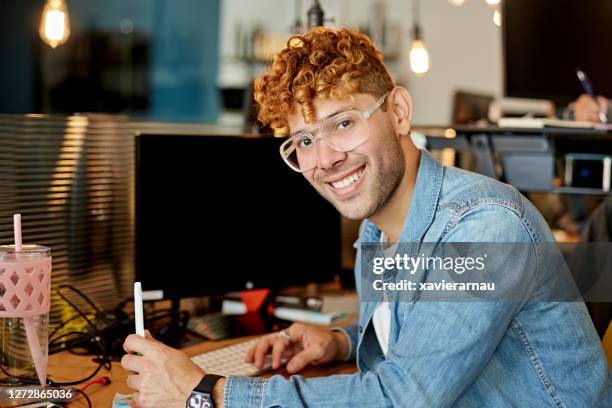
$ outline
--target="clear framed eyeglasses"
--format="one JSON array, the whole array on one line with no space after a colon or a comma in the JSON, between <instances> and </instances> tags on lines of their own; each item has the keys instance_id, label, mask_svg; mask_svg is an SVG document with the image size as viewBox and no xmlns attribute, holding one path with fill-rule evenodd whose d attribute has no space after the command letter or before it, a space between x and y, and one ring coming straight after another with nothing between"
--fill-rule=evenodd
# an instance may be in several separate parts
<instances>
[{"instance_id":1,"label":"clear framed eyeglasses","mask_svg":"<svg viewBox=\"0 0 612 408\"><path fill-rule=\"evenodd\" d=\"M375 111L383 105L388 94L388 92L375 102L375 104L365 111L361 111L354 109L339 113L322 121L315 129L308 131L301 131L289 137L280 147L280 154L289 167L297 172L306 172L316 167L318 162L318 156L317 139L324 139L326 143L337 151L346 152L353 150L364 144L369 138L369 127L367 120Z\"/></svg>"}]
</instances>

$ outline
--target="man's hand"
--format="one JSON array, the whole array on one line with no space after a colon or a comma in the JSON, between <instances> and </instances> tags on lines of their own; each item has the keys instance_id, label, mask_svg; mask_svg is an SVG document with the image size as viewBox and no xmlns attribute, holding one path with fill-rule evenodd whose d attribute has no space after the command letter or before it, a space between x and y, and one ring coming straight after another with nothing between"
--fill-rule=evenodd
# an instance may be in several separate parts
<instances>
[{"instance_id":1,"label":"man's hand","mask_svg":"<svg viewBox=\"0 0 612 408\"><path fill-rule=\"evenodd\" d=\"M286 370L290 373L298 372L308 365L319 365L342 359L347 355L349 345L346 336L340 332L334 332L314 326L299 323L295 323L285 330L292 340L280 337L277 332L262 337L255 346L251 348L245 357L245 362L254 363L257 368L262 368L267 354L272 354L272 366L275 370L280 367L282 358L287 360Z\"/></svg>"},{"instance_id":2,"label":"man's hand","mask_svg":"<svg viewBox=\"0 0 612 408\"><path fill-rule=\"evenodd\" d=\"M124 342L124 350L128 353L138 353L142 355L126 354L120 361L124 369L134 372L127 377L128 386L137 390L134 396L138 405L143 408L161 407L170 408L184 408L187 400L192 391L205 374L187 355L180 351L169 347L151 337L147 331L146 338L133 334L129 335Z\"/></svg>"},{"instance_id":3,"label":"man's hand","mask_svg":"<svg viewBox=\"0 0 612 408\"><path fill-rule=\"evenodd\" d=\"M575 120L579 121L600 122L599 116L600 112L607 113L609 106L609 102L607 98L600 96L597 97L597 104L589 95L583 94L574 103L574 116Z\"/></svg>"}]
</instances>

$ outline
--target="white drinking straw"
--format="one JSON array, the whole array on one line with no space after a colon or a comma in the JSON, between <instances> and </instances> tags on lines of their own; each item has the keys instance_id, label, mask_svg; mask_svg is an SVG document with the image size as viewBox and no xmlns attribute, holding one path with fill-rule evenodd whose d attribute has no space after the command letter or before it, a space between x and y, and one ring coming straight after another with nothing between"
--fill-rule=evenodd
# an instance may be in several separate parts
<instances>
[{"instance_id":1,"label":"white drinking straw","mask_svg":"<svg viewBox=\"0 0 612 408\"><path fill-rule=\"evenodd\" d=\"M21 215L22 214L14 214L14 229L15 251L17 252L21 252L22 248Z\"/></svg>"},{"instance_id":2,"label":"white drinking straw","mask_svg":"<svg viewBox=\"0 0 612 408\"><path fill-rule=\"evenodd\" d=\"M134 282L134 299L135 321L135 330L136 334L145 337L144 321L143 314L143 308L142 287L140 282Z\"/></svg>"},{"instance_id":3,"label":"white drinking straw","mask_svg":"<svg viewBox=\"0 0 612 408\"><path fill-rule=\"evenodd\" d=\"M39 343L34 321L32 317L23 317L27 340L39 381L41 386L46 385L46 362ZM22 239L21 218L21 214L14 214L14 228L15 250L18 254L22 249Z\"/></svg>"}]
</instances>

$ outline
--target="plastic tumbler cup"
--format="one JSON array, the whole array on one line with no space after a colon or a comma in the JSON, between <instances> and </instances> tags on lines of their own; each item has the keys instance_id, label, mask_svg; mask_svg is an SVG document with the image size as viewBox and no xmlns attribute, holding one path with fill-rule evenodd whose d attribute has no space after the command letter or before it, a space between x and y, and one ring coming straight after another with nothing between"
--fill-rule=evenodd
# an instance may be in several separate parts
<instances>
[{"instance_id":1,"label":"plastic tumbler cup","mask_svg":"<svg viewBox=\"0 0 612 408\"><path fill-rule=\"evenodd\" d=\"M42 385L46 382L48 351L48 325L50 304L51 260L51 252L49 248L35 245L24 245L17 252L14 245L0 246L0 383L7 385L37 383Z\"/></svg>"}]
</instances>

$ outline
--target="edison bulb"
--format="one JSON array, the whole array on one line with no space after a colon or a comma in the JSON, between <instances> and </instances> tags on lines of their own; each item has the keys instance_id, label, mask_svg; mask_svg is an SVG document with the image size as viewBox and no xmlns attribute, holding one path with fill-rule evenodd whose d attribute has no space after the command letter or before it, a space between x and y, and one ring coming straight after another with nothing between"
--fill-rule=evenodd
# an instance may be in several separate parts
<instances>
[{"instance_id":1,"label":"edison bulb","mask_svg":"<svg viewBox=\"0 0 612 408\"><path fill-rule=\"evenodd\" d=\"M70 27L68 13L66 5L63 0L48 0L44 7L42 15L39 33L43 41L53 48L65 43L68 39L70 35Z\"/></svg>"},{"instance_id":2,"label":"edison bulb","mask_svg":"<svg viewBox=\"0 0 612 408\"><path fill-rule=\"evenodd\" d=\"M500 12L498 11L500 10L495 10L493 16L493 21L496 26L500 27L502 23L502 17Z\"/></svg>"},{"instance_id":3,"label":"edison bulb","mask_svg":"<svg viewBox=\"0 0 612 408\"><path fill-rule=\"evenodd\" d=\"M428 71L430 67L430 63L429 54L426 48L424 43L420 40L414 40L412 43L409 55L410 63L411 70L416 74L424 74Z\"/></svg>"}]
</instances>

